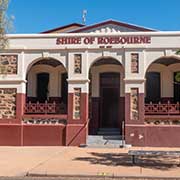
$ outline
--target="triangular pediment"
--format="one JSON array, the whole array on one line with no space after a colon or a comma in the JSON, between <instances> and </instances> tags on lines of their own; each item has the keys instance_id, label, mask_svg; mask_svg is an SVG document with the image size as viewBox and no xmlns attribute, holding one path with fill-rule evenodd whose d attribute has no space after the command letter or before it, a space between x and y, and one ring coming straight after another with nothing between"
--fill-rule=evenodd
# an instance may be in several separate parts
<instances>
[{"instance_id":1,"label":"triangular pediment","mask_svg":"<svg viewBox=\"0 0 180 180\"><path fill-rule=\"evenodd\" d=\"M125 23L117 21L111 20L107 20L109 21L100 22L102 23L97 23L95 24L82 27L75 30L69 31L72 33L94 33L102 33L119 32L130 32L147 31L155 31L155 30L148 28L142 27L137 25L133 25L128 23Z\"/></svg>"},{"instance_id":2,"label":"triangular pediment","mask_svg":"<svg viewBox=\"0 0 180 180\"><path fill-rule=\"evenodd\" d=\"M122 22L113 20L108 20L102 22L90 25L85 25L77 23L74 23L63 26L57 28L42 32L43 33L100 33L125 32L130 32L153 31L157 31L153 29L127 23Z\"/></svg>"}]
</instances>

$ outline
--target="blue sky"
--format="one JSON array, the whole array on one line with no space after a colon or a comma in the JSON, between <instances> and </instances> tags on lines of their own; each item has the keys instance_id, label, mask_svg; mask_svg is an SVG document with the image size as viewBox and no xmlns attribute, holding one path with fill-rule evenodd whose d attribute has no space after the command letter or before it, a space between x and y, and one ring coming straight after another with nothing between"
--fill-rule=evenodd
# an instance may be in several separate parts
<instances>
[{"instance_id":1,"label":"blue sky","mask_svg":"<svg viewBox=\"0 0 180 180\"><path fill-rule=\"evenodd\" d=\"M156 29L163 30L180 30L180 0L10 0L8 14L15 16L14 25L14 33L37 33L71 23L75 22L82 23L82 10L85 9L88 11L87 18L87 24L91 24L109 19L113 19L125 22L139 25Z\"/></svg>"}]
</instances>

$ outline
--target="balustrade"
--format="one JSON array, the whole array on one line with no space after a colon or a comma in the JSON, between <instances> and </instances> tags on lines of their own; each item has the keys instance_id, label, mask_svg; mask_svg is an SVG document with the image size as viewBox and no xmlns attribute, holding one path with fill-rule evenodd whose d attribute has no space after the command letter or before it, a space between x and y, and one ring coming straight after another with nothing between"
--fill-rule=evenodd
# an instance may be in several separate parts
<instances>
[{"instance_id":1,"label":"balustrade","mask_svg":"<svg viewBox=\"0 0 180 180\"><path fill-rule=\"evenodd\" d=\"M46 103L38 103L40 102L32 103L30 102L26 103L25 108L25 114L64 114L66 113L66 109L65 104L61 103L55 103L57 102L50 103L46 101L44 102Z\"/></svg>"},{"instance_id":2,"label":"balustrade","mask_svg":"<svg viewBox=\"0 0 180 180\"><path fill-rule=\"evenodd\" d=\"M157 115L180 115L180 105L179 103L173 104L172 105L169 101L167 104L162 103L164 104L160 103L156 104L153 104L151 101L150 104L145 104L145 114L148 115L154 115L152 114Z\"/></svg>"}]
</instances>

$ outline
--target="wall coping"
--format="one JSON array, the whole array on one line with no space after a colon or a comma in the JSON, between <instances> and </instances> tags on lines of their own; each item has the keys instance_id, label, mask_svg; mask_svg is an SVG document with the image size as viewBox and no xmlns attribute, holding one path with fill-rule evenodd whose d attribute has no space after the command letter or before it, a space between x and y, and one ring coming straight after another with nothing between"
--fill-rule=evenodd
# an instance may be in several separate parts
<instances>
[{"instance_id":1,"label":"wall coping","mask_svg":"<svg viewBox=\"0 0 180 180\"><path fill-rule=\"evenodd\" d=\"M60 37L64 36L62 37L69 36L67 37L76 36L89 36L87 37L96 36L119 36L136 35L144 35L161 36L180 36L180 31L159 31L157 32L124 32L116 33L118 32L112 33L64 33L56 34L58 33L48 34L7 34L6 37L9 38L41 38L47 38Z\"/></svg>"},{"instance_id":2,"label":"wall coping","mask_svg":"<svg viewBox=\"0 0 180 180\"><path fill-rule=\"evenodd\" d=\"M86 83L91 81L88 79L67 79L67 82L72 83Z\"/></svg>"},{"instance_id":3,"label":"wall coping","mask_svg":"<svg viewBox=\"0 0 180 180\"><path fill-rule=\"evenodd\" d=\"M124 79L124 82L127 83L142 83L146 81L146 79Z\"/></svg>"}]
</instances>

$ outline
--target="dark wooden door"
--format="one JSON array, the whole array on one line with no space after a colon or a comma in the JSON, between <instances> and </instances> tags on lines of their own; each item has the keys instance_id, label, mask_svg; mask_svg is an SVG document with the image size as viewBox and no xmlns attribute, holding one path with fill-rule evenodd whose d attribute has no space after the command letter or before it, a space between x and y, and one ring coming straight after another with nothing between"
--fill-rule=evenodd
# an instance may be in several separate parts
<instances>
[{"instance_id":1,"label":"dark wooden door","mask_svg":"<svg viewBox=\"0 0 180 180\"><path fill-rule=\"evenodd\" d=\"M148 103L150 102L157 103L159 102L161 98L161 95L160 90L161 92L160 83L160 73L158 72L147 72L146 77L146 102Z\"/></svg>"},{"instance_id":2,"label":"dark wooden door","mask_svg":"<svg viewBox=\"0 0 180 180\"><path fill-rule=\"evenodd\" d=\"M119 127L119 101L120 83L120 74L118 73L102 73L100 76L100 95L101 103L100 101L101 106L100 111L100 127L107 128L115 128Z\"/></svg>"},{"instance_id":3,"label":"dark wooden door","mask_svg":"<svg viewBox=\"0 0 180 180\"><path fill-rule=\"evenodd\" d=\"M37 75L37 98L39 102L44 102L46 101L48 97L48 92L49 94L48 90L49 78L49 74L47 73L40 73L38 74Z\"/></svg>"}]
</instances>

